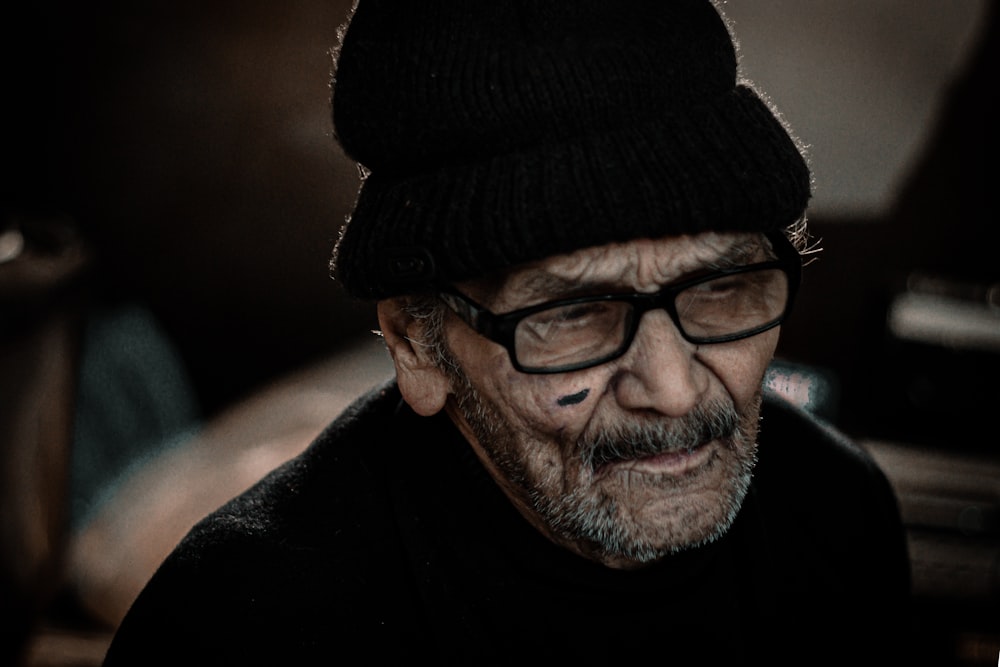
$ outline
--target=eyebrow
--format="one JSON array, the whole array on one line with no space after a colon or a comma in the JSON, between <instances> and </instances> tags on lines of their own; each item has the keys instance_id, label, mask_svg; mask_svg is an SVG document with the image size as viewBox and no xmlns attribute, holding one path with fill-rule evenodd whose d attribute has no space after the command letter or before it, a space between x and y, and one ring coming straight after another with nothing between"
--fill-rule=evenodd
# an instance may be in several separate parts
<instances>
[{"instance_id":1,"label":"eyebrow","mask_svg":"<svg viewBox=\"0 0 1000 667\"><path fill-rule=\"evenodd\" d=\"M723 270L735 268L746 265L755 261L766 261L775 257L774 253L761 237L756 236L734 244L716 258L706 263L703 268L710 270ZM766 259L757 259L757 256L763 251Z\"/></svg>"},{"instance_id":2,"label":"eyebrow","mask_svg":"<svg viewBox=\"0 0 1000 667\"><path fill-rule=\"evenodd\" d=\"M581 283L550 273L542 269L538 269L523 278L523 282L520 286L526 293L542 297L571 298L579 294L593 293L602 290L614 291L621 288L620 284L609 280ZM740 267L755 261L765 261L772 258L773 254L761 237L753 237L734 243L715 258L696 267L687 269L670 282L677 282L698 273L731 269ZM765 260L757 259L762 250L766 256Z\"/></svg>"},{"instance_id":3,"label":"eyebrow","mask_svg":"<svg viewBox=\"0 0 1000 667\"><path fill-rule=\"evenodd\" d=\"M522 286L525 291L531 294L545 295L554 294L572 294L576 291L580 291L583 287L581 284L575 281L558 276L540 269L528 275ZM594 287L588 284L587 289Z\"/></svg>"}]
</instances>

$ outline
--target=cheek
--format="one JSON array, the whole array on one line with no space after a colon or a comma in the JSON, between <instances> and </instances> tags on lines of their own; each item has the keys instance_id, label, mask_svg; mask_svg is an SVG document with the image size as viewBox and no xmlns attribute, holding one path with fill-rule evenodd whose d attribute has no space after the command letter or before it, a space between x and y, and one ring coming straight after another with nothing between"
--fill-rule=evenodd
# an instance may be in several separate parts
<instances>
[{"instance_id":1,"label":"cheek","mask_svg":"<svg viewBox=\"0 0 1000 667\"><path fill-rule=\"evenodd\" d=\"M513 422L522 426L541 439L572 440L581 433L594 409L596 393L583 382L567 383L565 378L526 375L516 373L499 386L496 400L501 401L502 409L508 416L513 416Z\"/></svg>"},{"instance_id":2,"label":"cheek","mask_svg":"<svg viewBox=\"0 0 1000 667\"><path fill-rule=\"evenodd\" d=\"M760 389L766 370L772 359L777 345L779 330L776 328L756 336L732 343L704 347L699 355L705 365L709 367L722 383L739 409L745 406Z\"/></svg>"},{"instance_id":3,"label":"cheek","mask_svg":"<svg viewBox=\"0 0 1000 667\"><path fill-rule=\"evenodd\" d=\"M535 375L518 372L512 367L507 351L500 346L488 342L471 332L452 330L448 338L449 346L471 383L483 397L494 404L511 427L541 439L573 439L581 432L594 410L599 394L598 385L600 380L585 372L569 378L565 375Z\"/></svg>"}]
</instances>

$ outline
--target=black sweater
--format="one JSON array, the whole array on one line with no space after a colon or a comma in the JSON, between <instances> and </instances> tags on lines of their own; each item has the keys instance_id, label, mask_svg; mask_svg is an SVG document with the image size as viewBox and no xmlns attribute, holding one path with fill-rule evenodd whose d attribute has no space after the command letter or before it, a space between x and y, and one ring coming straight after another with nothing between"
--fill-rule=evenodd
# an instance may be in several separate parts
<instances>
[{"instance_id":1,"label":"black sweater","mask_svg":"<svg viewBox=\"0 0 1000 667\"><path fill-rule=\"evenodd\" d=\"M553 545L525 522L471 454L471 449L444 415L423 419L410 411L391 382L359 400L321 434L308 450L199 523L160 567L123 621L107 655L106 666L164 664L513 664L555 659L560 664L606 664L653 658L665 664L742 664L788 657L804 665L845 657L864 663L878 655L901 657L909 579L905 541L894 497L884 475L861 450L806 414L771 396L765 400L758 463L750 493L732 529L722 540L637 571L610 570Z\"/></svg>"}]
</instances>

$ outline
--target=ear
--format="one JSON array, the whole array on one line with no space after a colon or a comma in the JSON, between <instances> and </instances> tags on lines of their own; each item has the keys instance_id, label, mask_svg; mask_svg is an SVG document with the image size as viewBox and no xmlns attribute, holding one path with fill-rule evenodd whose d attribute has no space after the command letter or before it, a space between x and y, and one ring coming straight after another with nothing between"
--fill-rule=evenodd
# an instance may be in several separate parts
<instances>
[{"instance_id":1,"label":"ear","mask_svg":"<svg viewBox=\"0 0 1000 667\"><path fill-rule=\"evenodd\" d=\"M377 304L378 321L385 341L395 366L398 385L405 400L416 413L425 416L430 416L440 411L444 406L450 393L450 381L444 372L438 368L430 351L420 341L422 334L419 323L404 312L401 299L384 299Z\"/></svg>"}]
</instances>

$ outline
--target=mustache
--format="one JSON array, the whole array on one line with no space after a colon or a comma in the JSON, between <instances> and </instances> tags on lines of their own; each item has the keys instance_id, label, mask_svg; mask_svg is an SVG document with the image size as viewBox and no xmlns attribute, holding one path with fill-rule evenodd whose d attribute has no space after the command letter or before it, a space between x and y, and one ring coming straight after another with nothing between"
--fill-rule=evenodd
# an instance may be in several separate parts
<instances>
[{"instance_id":1,"label":"mustache","mask_svg":"<svg viewBox=\"0 0 1000 667\"><path fill-rule=\"evenodd\" d=\"M721 402L697 407L682 418L674 419L659 419L655 421L631 421L603 428L595 434L582 438L578 443L583 462L593 471L604 464L616 461L635 459L665 453L688 452L712 440L725 440L731 438L739 429L740 417L732 403Z\"/></svg>"}]
</instances>

